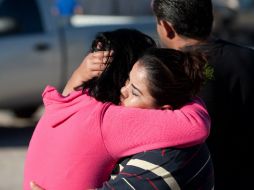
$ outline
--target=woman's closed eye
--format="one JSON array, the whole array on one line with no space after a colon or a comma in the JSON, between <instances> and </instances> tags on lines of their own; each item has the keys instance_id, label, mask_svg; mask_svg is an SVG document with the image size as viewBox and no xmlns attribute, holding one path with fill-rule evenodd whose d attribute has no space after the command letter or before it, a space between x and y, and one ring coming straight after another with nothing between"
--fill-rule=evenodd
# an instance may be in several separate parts
<instances>
[{"instance_id":1,"label":"woman's closed eye","mask_svg":"<svg viewBox=\"0 0 254 190\"><path fill-rule=\"evenodd\" d=\"M134 90L136 89L132 89L131 92L133 96L139 96L139 94Z\"/></svg>"},{"instance_id":2,"label":"woman's closed eye","mask_svg":"<svg viewBox=\"0 0 254 190\"><path fill-rule=\"evenodd\" d=\"M133 84L131 84L131 91L134 96L138 96L143 95L143 94L139 88L138 88Z\"/></svg>"}]
</instances>

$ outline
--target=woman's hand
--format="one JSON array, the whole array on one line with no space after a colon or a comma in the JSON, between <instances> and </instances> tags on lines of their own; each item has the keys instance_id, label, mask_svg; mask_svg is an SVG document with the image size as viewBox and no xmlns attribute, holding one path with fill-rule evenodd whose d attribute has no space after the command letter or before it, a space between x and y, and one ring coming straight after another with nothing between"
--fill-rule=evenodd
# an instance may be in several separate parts
<instances>
[{"instance_id":1,"label":"woman's hand","mask_svg":"<svg viewBox=\"0 0 254 190\"><path fill-rule=\"evenodd\" d=\"M46 190L44 189L38 185L34 182L30 182L30 189L33 190Z\"/></svg>"},{"instance_id":2,"label":"woman's hand","mask_svg":"<svg viewBox=\"0 0 254 190\"><path fill-rule=\"evenodd\" d=\"M82 83L91 79L94 77L99 76L103 71L106 67L106 63L109 57L112 53L108 51L96 51L98 52L90 53L84 58L84 59L80 65L74 72L66 85L62 93L63 96L67 96L70 92L72 92L74 88L81 85Z\"/></svg>"},{"instance_id":3,"label":"woman's hand","mask_svg":"<svg viewBox=\"0 0 254 190\"><path fill-rule=\"evenodd\" d=\"M107 51L96 51L98 52L90 53L88 54L82 62L80 66L76 69L75 74L80 77L83 81L87 81L93 78L94 77L98 76L102 73L105 68L106 65L105 64L109 55L109 52Z\"/></svg>"}]
</instances>

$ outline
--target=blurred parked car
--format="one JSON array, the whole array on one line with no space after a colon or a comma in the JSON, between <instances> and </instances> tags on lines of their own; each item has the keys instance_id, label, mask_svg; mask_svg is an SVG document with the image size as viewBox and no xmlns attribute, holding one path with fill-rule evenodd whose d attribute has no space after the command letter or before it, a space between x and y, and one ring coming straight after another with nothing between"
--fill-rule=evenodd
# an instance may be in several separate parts
<instances>
[{"instance_id":1,"label":"blurred parked car","mask_svg":"<svg viewBox=\"0 0 254 190\"><path fill-rule=\"evenodd\" d=\"M51 16L52 0L0 0L0 99L0 109L12 109L17 115L24 116L28 116L32 114L41 103L41 94L44 88L47 84L54 85L60 89L66 82L67 79L77 65L79 65L89 48L91 41L96 33L100 31L113 30L117 28L136 28L152 36L156 35L154 18L152 16L144 17L118 16L74 16L70 19Z\"/></svg>"}]
</instances>

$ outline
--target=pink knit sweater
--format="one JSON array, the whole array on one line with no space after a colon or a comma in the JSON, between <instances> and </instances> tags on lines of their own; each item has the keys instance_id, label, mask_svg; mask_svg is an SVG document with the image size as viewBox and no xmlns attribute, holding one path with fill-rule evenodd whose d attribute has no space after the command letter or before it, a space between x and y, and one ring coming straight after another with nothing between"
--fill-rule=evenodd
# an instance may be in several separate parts
<instances>
[{"instance_id":1,"label":"pink knit sweater","mask_svg":"<svg viewBox=\"0 0 254 190\"><path fill-rule=\"evenodd\" d=\"M147 150L168 147L179 146L184 147L193 145L204 142L209 133L210 121L208 114L201 101L197 99L178 110L173 111L169 110L160 110L129 108L113 105L109 103L102 103L87 95L80 91L74 92L67 97L64 97L57 92L55 88L48 86L43 93L43 99L45 107L44 114L37 125L29 145L25 164L24 179L24 190L30 190L29 183L32 179L47 190L83 190L89 188L100 187L105 180L107 180L113 168L118 160L123 157Z\"/></svg>"}]
</instances>

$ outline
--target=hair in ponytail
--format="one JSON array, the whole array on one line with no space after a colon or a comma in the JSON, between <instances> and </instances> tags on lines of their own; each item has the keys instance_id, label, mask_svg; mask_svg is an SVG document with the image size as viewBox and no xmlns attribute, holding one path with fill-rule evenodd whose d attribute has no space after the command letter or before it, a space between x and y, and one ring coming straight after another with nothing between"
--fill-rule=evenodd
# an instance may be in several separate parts
<instances>
[{"instance_id":1,"label":"hair in ponytail","mask_svg":"<svg viewBox=\"0 0 254 190\"><path fill-rule=\"evenodd\" d=\"M189 78L191 83L192 83L192 93L194 97L198 92L199 92L202 85L205 82L206 78L204 70L205 72L205 67L207 63L207 61L204 55L196 52L185 52L183 64L184 70L186 74Z\"/></svg>"},{"instance_id":2,"label":"hair in ponytail","mask_svg":"<svg viewBox=\"0 0 254 190\"><path fill-rule=\"evenodd\" d=\"M207 78L205 70L207 67L207 62L205 56L199 53L193 52L184 52L176 50L171 49L155 48L151 48L139 59L139 63L146 69L148 82L149 82L149 91L156 101L157 106L170 105L175 109L180 107L185 104L199 92L202 85Z\"/></svg>"}]
</instances>

